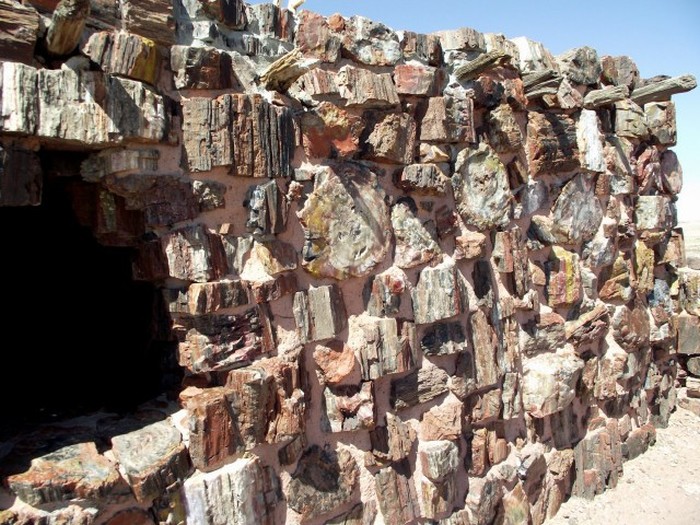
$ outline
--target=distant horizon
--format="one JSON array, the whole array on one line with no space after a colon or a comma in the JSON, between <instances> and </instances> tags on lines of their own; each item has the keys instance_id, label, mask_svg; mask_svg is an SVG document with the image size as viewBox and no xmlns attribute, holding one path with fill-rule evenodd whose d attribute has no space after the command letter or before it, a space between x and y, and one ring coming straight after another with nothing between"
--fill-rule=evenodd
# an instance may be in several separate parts
<instances>
[{"instance_id":1,"label":"distant horizon","mask_svg":"<svg viewBox=\"0 0 700 525\"><path fill-rule=\"evenodd\" d=\"M584 4L554 4L546 0L533 0L529 2L502 0L498 5L460 0L442 0L433 4L417 0L307 0L300 8L328 16L337 12L347 17L360 15L385 24L395 30L408 30L424 33L468 27L484 32L502 33L509 38L524 36L541 43L555 55L576 47L587 46L595 48L599 55L627 55L635 61L643 78L661 75L677 76L685 74L700 76L700 2L693 0L669 0L661 6L650 0L638 0L633 3L590 0ZM700 221L700 207L694 200L700 195L700 87L691 92L673 96L677 112L678 144L672 148L677 153L684 172L684 186L677 203L679 221Z\"/></svg>"}]
</instances>

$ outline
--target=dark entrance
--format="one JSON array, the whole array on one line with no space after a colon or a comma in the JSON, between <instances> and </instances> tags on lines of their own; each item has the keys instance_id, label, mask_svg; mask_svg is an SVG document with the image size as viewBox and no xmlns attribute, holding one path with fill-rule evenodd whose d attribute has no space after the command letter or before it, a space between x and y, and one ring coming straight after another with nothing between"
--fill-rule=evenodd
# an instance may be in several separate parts
<instances>
[{"instance_id":1,"label":"dark entrance","mask_svg":"<svg viewBox=\"0 0 700 525\"><path fill-rule=\"evenodd\" d=\"M79 224L75 217L70 193L76 182L74 178L52 178L44 181L42 206L34 207L0 208L0 237L2 244L0 267L3 306L0 321L3 337L0 353L0 412L3 423L0 436L30 425L83 414L100 409L124 413L162 392L171 379L174 344L154 335L168 330L168 321L158 291L152 283L132 281L131 265L134 252L132 248L104 247L97 242L89 229Z\"/></svg>"}]
</instances>

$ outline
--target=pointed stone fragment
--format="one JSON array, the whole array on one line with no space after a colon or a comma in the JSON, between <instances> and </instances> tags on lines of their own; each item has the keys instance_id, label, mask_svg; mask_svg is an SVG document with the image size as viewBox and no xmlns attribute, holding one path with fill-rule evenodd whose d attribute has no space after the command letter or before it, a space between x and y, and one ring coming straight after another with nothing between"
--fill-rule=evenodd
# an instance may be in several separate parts
<instances>
[{"instance_id":1,"label":"pointed stone fragment","mask_svg":"<svg viewBox=\"0 0 700 525\"><path fill-rule=\"evenodd\" d=\"M362 378L368 381L392 374L404 372L411 370L416 366L418 344L414 325L408 322L389 318L379 318L362 315L350 317L349 325L348 346L354 350L359 359L362 369Z\"/></svg>"},{"instance_id":2,"label":"pointed stone fragment","mask_svg":"<svg viewBox=\"0 0 700 525\"><path fill-rule=\"evenodd\" d=\"M459 153L455 167L456 172L452 179L453 187L457 209L465 222L481 230L491 229L500 226L505 226L511 219L512 215L511 204L512 196L505 167L494 150L484 143L480 143L478 148L466 148Z\"/></svg>"},{"instance_id":3,"label":"pointed stone fragment","mask_svg":"<svg viewBox=\"0 0 700 525\"><path fill-rule=\"evenodd\" d=\"M469 332L472 343L473 351L473 364L475 373L476 385L479 389L491 386L498 384L501 379L503 372L497 361L496 355L498 347L497 336L486 315L480 308L470 316L469 323Z\"/></svg>"},{"instance_id":4,"label":"pointed stone fragment","mask_svg":"<svg viewBox=\"0 0 700 525\"><path fill-rule=\"evenodd\" d=\"M391 226L388 207L384 201L384 191L378 184L376 175L363 166L348 163L335 165L327 172L317 175L313 192L309 195L303 208L297 214L304 230L306 242L303 251L303 267L314 276L331 277L341 280L354 276L364 276L371 272L387 256L391 238Z\"/></svg>"},{"instance_id":5,"label":"pointed stone fragment","mask_svg":"<svg viewBox=\"0 0 700 525\"><path fill-rule=\"evenodd\" d=\"M426 267L421 271L418 282L412 291L413 309L416 324L425 324L449 318L460 314L468 309L468 298L464 276L457 269L454 261L450 257L445 257L442 263L433 267Z\"/></svg>"},{"instance_id":6,"label":"pointed stone fragment","mask_svg":"<svg viewBox=\"0 0 700 525\"><path fill-rule=\"evenodd\" d=\"M274 179L264 184L249 187L244 204L248 209L248 219L246 223L246 230L255 237L263 237L282 233L286 227L289 203Z\"/></svg>"},{"instance_id":7,"label":"pointed stone fragment","mask_svg":"<svg viewBox=\"0 0 700 525\"><path fill-rule=\"evenodd\" d=\"M197 474L186 481L183 488L188 522L206 525L219 525L223 523L234 523L242 525L274 525L274 490L257 456L252 456L239 459L217 471L205 474Z\"/></svg>"},{"instance_id":8,"label":"pointed stone fragment","mask_svg":"<svg viewBox=\"0 0 700 525\"><path fill-rule=\"evenodd\" d=\"M391 218L395 239L394 264L400 268L405 269L421 265L433 259L442 252L437 243L413 213L408 204L404 202L399 202L392 207Z\"/></svg>"},{"instance_id":9,"label":"pointed stone fragment","mask_svg":"<svg viewBox=\"0 0 700 525\"><path fill-rule=\"evenodd\" d=\"M586 109L582 109L577 124L577 144L580 154L580 163L582 168L589 171L601 173L605 171L606 165L604 153L604 137L600 130L600 125L598 117L595 111Z\"/></svg>"},{"instance_id":10,"label":"pointed stone fragment","mask_svg":"<svg viewBox=\"0 0 700 525\"><path fill-rule=\"evenodd\" d=\"M151 424L129 433L115 436L111 439L113 452L122 469L126 474L126 478L138 502L149 503L161 494L168 487L176 483L180 483L186 479L190 472L190 464L188 455L179 431L168 421L164 421Z\"/></svg>"},{"instance_id":11,"label":"pointed stone fragment","mask_svg":"<svg viewBox=\"0 0 700 525\"><path fill-rule=\"evenodd\" d=\"M558 66L552 54L539 42L534 41L524 37L519 37L511 39L518 49L520 58L519 69L524 73L529 73L539 71L553 70L558 71Z\"/></svg>"},{"instance_id":12,"label":"pointed stone fragment","mask_svg":"<svg viewBox=\"0 0 700 525\"><path fill-rule=\"evenodd\" d=\"M342 295L339 288L330 284L329 286L311 287L306 291L297 292L294 297L294 317L303 343L335 338L346 326L346 314Z\"/></svg>"},{"instance_id":13,"label":"pointed stone fragment","mask_svg":"<svg viewBox=\"0 0 700 525\"><path fill-rule=\"evenodd\" d=\"M345 448L340 448L336 451L314 445L305 451L298 463L289 483L286 496L289 506L295 511L300 514L303 521L319 518L332 512L338 507L350 502L354 498L359 479L359 469L351 454Z\"/></svg>"}]
</instances>

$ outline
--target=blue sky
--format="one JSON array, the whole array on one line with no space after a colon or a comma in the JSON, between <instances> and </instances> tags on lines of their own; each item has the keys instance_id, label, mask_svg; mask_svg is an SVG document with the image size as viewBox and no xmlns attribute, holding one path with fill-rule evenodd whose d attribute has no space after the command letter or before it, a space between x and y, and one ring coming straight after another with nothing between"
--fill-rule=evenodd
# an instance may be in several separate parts
<instances>
[{"instance_id":1,"label":"blue sky","mask_svg":"<svg viewBox=\"0 0 700 525\"><path fill-rule=\"evenodd\" d=\"M340 13L345 16L362 15L384 23L396 30L406 29L424 33L467 26L485 32L502 33L509 37L525 36L541 42L555 55L572 48L587 45L596 49L600 55L627 55L636 61L643 78L661 74L673 76L690 73L700 78L700 0L667 0L663 2L646 0L590 0L578 2L543 0L501 0L497 2L461 0L309 0L301 7L326 15ZM680 220L700 220L700 87L692 92L674 96L677 112L678 144L675 148L684 170L684 187L678 203Z\"/></svg>"}]
</instances>

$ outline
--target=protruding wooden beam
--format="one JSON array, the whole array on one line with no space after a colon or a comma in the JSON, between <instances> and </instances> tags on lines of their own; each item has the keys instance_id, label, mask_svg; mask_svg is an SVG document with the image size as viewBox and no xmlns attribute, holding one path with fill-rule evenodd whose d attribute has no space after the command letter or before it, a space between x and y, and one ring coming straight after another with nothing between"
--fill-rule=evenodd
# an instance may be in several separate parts
<instances>
[{"instance_id":1,"label":"protruding wooden beam","mask_svg":"<svg viewBox=\"0 0 700 525\"><path fill-rule=\"evenodd\" d=\"M629 88L625 85L618 85L620 86L608 87L601 89L593 90L585 95L583 103L585 109L596 109L603 106L610 105L625 99L629 96Z\"/></svg>"},{"instance_id":2,"label":"protruding wooden beam","mask_svg":"<svg viewBox=\"0 0 700 525\"><path fill-rule=\"evenodd\" d=\"M631 99L637 104L642 105L648 102L669 100L672 95L691 91L697 87L697 83L696 78L692 75L688 74L651 83L635 89L631 95Z\"/></svg>"},{"instance_id":3,"label":"protruding wooden beam","mask_svg":"<svg viewBox=\"0 0 700 525\"><path fill-rule=\"evenodd\" d=\"M87 19L90 13L90 0L61 0L53 13L50 25L47 32L46 41L46 45L48 53L58 56L66 55L73 51L79 43Z\"/></svg>"}]
</instances>

